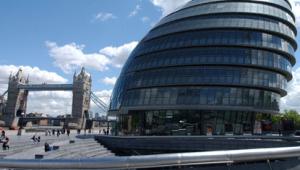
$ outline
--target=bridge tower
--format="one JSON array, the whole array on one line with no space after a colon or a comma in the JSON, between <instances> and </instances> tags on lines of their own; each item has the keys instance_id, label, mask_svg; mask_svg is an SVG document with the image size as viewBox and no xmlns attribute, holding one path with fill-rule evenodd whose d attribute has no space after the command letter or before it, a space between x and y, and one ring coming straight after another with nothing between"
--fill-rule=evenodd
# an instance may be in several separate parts
<instances>
[{"instance_id":1,"label":"bridge tower","mask_svg":"<svg viewBox=\"0 0 300 170\"><path fill-rule=\"evenodd\" d=\"M6 124L6 126L16 128L18 125L18 117L21 117L23 113L24 115L26 112L27 102L28 92L27 90L23 90L18 88L19 84L28 84L28 77L26 80L23 74L22 69L19 69L16 75L10 75L9 79L7 95L7 102L3 116L3 118Z\"/></svg>"},{"instance_id":2,"label":"bridge tower","mask_svg":"<svg viewBox=\"0 0 300 170\"><path fill-rule=\"evenodd\" d=\"M73 81L73 94L72 113L72 117L78 122L74 122L78 124L78 128L85 128L85 124L87 119L89 119L90 100L91 98L91 88L92 80L90 75L86 72L84 68L82 68L80 73L77 76L75 72L74 74Z\"/></svg>"}]
</instances>

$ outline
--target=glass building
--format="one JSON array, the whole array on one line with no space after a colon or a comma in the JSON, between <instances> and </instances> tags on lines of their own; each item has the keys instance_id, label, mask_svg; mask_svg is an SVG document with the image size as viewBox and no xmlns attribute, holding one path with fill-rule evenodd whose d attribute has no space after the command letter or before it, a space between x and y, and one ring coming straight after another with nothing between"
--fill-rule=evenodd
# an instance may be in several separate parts
<instances>
[{"instance_id":1,"label":"glass building","mask_svg":"<svg viewBox=\"0 0 300 170\"><path fill-rule=\"evenodd\" d=\"M291 69L295 62L294 52L297 48L295 18L288 0L194 0L162 19L140 42L127 61L115 86L111 100L109 114L117 115L119 135L216 135L252 133L254 128L256 114L278 114L280 98L287 94L286 90L287 82L292 79Z\"/></svg>"}]
</instances>

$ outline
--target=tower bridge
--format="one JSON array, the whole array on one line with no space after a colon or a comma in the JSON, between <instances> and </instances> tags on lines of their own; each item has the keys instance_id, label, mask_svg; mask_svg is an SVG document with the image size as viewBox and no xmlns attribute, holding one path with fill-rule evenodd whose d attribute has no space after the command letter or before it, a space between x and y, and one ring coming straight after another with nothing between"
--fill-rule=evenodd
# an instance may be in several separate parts
<instances>
[{"instance_id":1,"label":"tower bridge","mask_svg":"<svg viewBox=\"0 0 300 170\"><path fill-rule=\"evenodd\" d=\"M99 107L102 112L107 112L107 107L105 103L100 99L91 91L92 79L90 75L82 68L80 73L78 74L75 73L73 77L73 84L49 84L45 83L41 84L29 84L29 78L25 78L21 69L14 75L9 76L8 90L1 96L2 104L5 106L3 115L3 119L8 127L17 127L19 122L18 123L20 117L22 121L27 118L22 115L26 115L28 95L30 91L72 91L73 94L72 107L71 121L73 121L68 123L75 123L78 128L84 128L87 119L89 119L90 102L92 98L92 101ZM5 95L7 95L7 100L3 100Z\"/></svg>"}]
</instances>

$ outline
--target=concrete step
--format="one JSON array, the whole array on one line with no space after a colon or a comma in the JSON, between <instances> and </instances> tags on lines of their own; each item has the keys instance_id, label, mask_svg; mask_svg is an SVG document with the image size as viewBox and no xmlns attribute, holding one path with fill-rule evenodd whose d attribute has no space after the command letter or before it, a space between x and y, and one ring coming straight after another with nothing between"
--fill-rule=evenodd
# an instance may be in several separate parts
<instances>
[{"instance_id":1,"label":"concrete step","mask_svg":"<svg viewBox=\"0 0 300 170\"><path fill-rule=\"evenodd\" d=\"M71 154L68 155L63 157L64 158L88 158L94 155L105 155L110 153L109 151L101 149L94 149L96 150L91 150L83 152L78 152Z\"/></svg>"},{"instance_id":2,"label":"concrete step","mask_svg":"<svg viewBox=\"0 0 300 170\"><path fill-rule=\"evenodd\" d=\"M0 155L10 155L22 152L28 150L38 147L42 147L46 141L40 141L42 142L34 144L31 142L23 142L22 144L18 145L10 145L10 149L8 150L2 150L0 151ZM47 140L47 142L51 144L57 141L57 138L56 140L54 139L51 139Z\"/></svg>"},{"instance_id":3,"label":"concrete step","mask_svg":"<svg viewBox=\"0 0 300 170\"><path fill-rule=\"evenodd\" d=\"M28 150L38 147L44 146L41 144L35 144L37 145L30 144L32 145L24 146L14 147L10 147L10 148L9 150L5 150L0 152L1 156L2 154L5 155L10 155L22 152Z\"/></svg>"},{"instance_id":4,"label":"concrete step","mask_svg":"<svg viewBox=\"0 0 300 170\"><path fill-rule=\"evenodd\" d=\"M14 142L10 140L9 144L10 146L10 148L21 148L25 146L33 145L34 144L32 140L30 140L23 142ZM38 144L44 144L46 142L50 143L56 141L59 139L53 138L43 139L43 137L39 143L35 143L35 145ZM63 140L67 140L67 138L60 138L59 140ZM1 150L0 152L1 154Z\"/></svg>"},{"instance_id":5,"label":"concrete step","mask_svg":"<svg viewBox=\"0 0 300 170\"><path fill-rule=\"evenodd\" d=\"M109 151L108 152L103 154L104 153L94 152L96 153L91 153L86 156L89 158L98 158L108 156L116 156L114 154Z\"/></svg>"},{"instance_id":6,"label":"concrete step","mask_svg":"<svg viewBox=\"0 0 300 170\"><path fill-rule=\"evenodd\" d=\"M24 151L9 155L4 158L6 159L34 159L36 154L44 155L45 151L44 153L44 146L38 146L40 147L35 147L30 149L24 150ZM56 145L61 145L68 144L69 141L67 140L63 141L57 141L52 144Z\"/></svg>"},{"instance_id":7,"label":"concrete step","mask_svg":"<svg viewBox=\"0 0 300 170\"><path fill-rule=\"evenodd\" d=\"M71 144L63 146L61 146L59 150L55 151L48 152L45 154L45 158L47 159L56 158L60 157L67 156L70 154L76 154L83 152L87 152L92 150L99 149L106 150L106 149L102 147L97 143L94 140L94 143L85 144L87 143L85 142L78 144Z\"/></svg>"},{"instance_id":8,"label":"concrete step","mask_svg":"<svg viewBox=\"0 0 300 170\"><path fill-rule=\"evenodd\" d=\"M54 152L50 154L45 156L45 158L50 159L58 158L62 158L69 155L78 155L82 152L84 152L90 150L95 150L95 147L91 148L89 148L81 149L65 151ZM102 148L100 148L104 151L106 151L106 149Z\"/></svg>"},{"instance_id":9,"label":"concrete step","mask_svg":"<svg viewBox=\"0 0 300 170\"><path fill-rule=\"evenodd\" d=\"M97 144L99 143L81 143L79 144L71 144L60 146L59 151L65 151L82 149L91 147L96 148L101 145Z\"/></svg>"},{"instance_id":10,"label":"concrete step","mask_svg":"<svg viewBox=\"0 0 300 170\"><path fill-rule=\"evenodd\" d=\"M102 154L91 157L89 158L98 158L105 157L116 156L112 153L109 153L105 154L104 155Z\"/></svg>"}]
</instances>

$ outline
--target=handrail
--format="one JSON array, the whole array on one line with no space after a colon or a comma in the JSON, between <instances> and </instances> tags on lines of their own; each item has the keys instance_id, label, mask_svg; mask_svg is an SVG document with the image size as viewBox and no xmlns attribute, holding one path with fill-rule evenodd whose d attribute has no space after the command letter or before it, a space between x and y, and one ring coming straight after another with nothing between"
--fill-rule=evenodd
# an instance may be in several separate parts
<instances>
[{"instance_id":1,"label":"handrail","mask_svg":"<svg viewBox=\"0 0 300 170\"><path fill-rule=\"evenodd\" d=\"M283 148L254 149L244 150L239 150L217 151L204 152L184 153L169 154L149 155L142 156L106 157L101 158L97 159L70 159L42 160L25 160L3 159L0 160L0 168L12 168L35 169L122 169L156 168L161 167L186 166L189 165L205 165L224 164L231 163L248 162L268 160L281 159L300 157L300 147L287 147Z\"/></svg>"},{"instance_id":2,"label":"handrail","mask_svg":"<svg viewBox=\"0 0 300 170\"><path fill-rule=\"evenodd\" d=\"M230 140L234 139L235 140L278 140L294 142L299 142L299 146L300 144L300 137L286 136L274 136L256 135L221 135L203 136L198 136L194 135L196 136L184 136L185 139L186 138L192 138L190 139L197 138L215 140L223 140L225 139ZM140 139L149 138L149 136L100 136L103 137L116 138L121 139L119 138L128 139ZM168 138L166 139L182 138L183 136L151 136L152 139L158 138L159 139L163 139Z\"/></svg>"}]
</instances>

